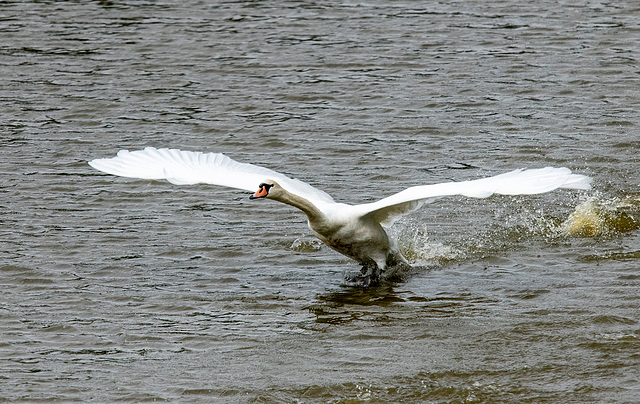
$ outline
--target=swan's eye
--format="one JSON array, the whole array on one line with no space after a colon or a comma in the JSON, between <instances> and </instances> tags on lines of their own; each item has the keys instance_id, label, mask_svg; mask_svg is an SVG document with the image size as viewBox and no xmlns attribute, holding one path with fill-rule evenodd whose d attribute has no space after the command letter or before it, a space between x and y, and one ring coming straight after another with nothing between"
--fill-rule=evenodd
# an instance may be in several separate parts
<instances>
[{"instance_id":1,"label":"swan's eye","mask_svg":"<svg viewBox=\"0 0 640 404\"><path fill-rule=\"evenodd\" d=\"M269 190L275 185L273 184L265 183L261 183L259 186L259 190L264 192L268 194Z\"/></svg>"}]
</instances>

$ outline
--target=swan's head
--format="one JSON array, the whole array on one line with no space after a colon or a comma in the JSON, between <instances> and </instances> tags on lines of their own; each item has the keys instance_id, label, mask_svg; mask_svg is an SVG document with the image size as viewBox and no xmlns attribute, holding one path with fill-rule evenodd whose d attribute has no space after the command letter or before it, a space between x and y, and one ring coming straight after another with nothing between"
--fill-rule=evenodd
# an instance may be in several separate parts
<instances>
[{"instance_id":1,"label":"swan's head","mask_svg":"<svg viewBox=\"0 0 640 404\"><path fill-rule=\"evenodd\" d=\"M254 199L265 198L270 195L269 194L270 190L274 187L278 186L278 184L273 181L268 180L265 182L260 184L258 190L248 198L253 200Z\"/></svg>"}]
</instances>

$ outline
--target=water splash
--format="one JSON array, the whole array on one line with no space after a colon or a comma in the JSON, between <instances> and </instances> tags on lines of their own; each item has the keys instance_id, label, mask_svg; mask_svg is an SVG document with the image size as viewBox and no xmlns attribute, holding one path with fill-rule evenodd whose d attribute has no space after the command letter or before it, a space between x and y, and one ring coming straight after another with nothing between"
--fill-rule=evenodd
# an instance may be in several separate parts
<instances>
[{"instance_id":1,"label":"water splash","mask_svg":"<svg viewBox=\"0 0 640 404\"><path fill-rule=\"evenodd\" d=\"M432 241L434 237L439 239L439 235L434 235L423 222L407 221L392 229L392 235L397 241L400 251L412 265L440 266L452 261L461 261L472 258L483 258L503 254L507 251L516 249L533 241L549 244L570 244L573 237L595 237L610 236L635 230L640 228L640 198L636 197L619 198L597 195L588 198L577 205L573 211L565 220L557 215L547 214L542 208L522 207L516 212L506 212L503 219L482 230L466 233L455 231L453 235L449 234L442 242Z\"/></svg>"},{"instance_id":2,"label":"water splash","mask_svg":"<svg viewBox=\"0 0 640 404\"><path fill-rule=\"evenodd\" d=\"M397 241L401 253L412 265L437 264L442 264L451 261L463 259L465 255L464 251L451 245L447 245L443 243L431 241L427 233L426 224L411 222L397 228L393 228L392 235Z\"/></svg>"},{"instance_id":3,"label":"water splash","mask_svg":"<svg viewBox=\"0 0 640 404\"><path fill-rule=\"evenodd\" d=\"M568 235L584 237L610 236L615 234L628 232L640 228L640 207L640 198L636 197L616 198L608 198L601 195L596 195L589 198L577 206L574 211L562 225L562 231Z\"/></svg>"},{"instance_id":4,"label":"water splash","mask_svg":"<svg viewBox=\"0 0 640 404\"><path fill-rule=\"evenodd\" d=\"M290 247L293 251L300 252L313 252L320 251L323 247L323 243L319 240L315 239L303 238L302 237L294 240Z\"/></svg>"},{"instance_id":5,"label":"water splash","mask_svg":"<svg viewBox=\"0 0 640 404\"><path fill-rule=\"evenodd\" d=\"M564 236L561 231L562 220L554 217L545 215L540 211L533 211L525 210L518 213L509 214L502 222L492 224L489 228L462 233L458 230L451 234L444 236L442 242L432 240L433 237L438 238L441 236L428 231L428 225L421 222L406 222L401 224L398 229L393 231L393 235L396 239L400 250L403 255L412 265L425 266L441 266L451 262L458 262L473 258L485 258L490 256L499 255L533 239L538 239L549 243L556 242Z\"/></svg>"}]
</instances>

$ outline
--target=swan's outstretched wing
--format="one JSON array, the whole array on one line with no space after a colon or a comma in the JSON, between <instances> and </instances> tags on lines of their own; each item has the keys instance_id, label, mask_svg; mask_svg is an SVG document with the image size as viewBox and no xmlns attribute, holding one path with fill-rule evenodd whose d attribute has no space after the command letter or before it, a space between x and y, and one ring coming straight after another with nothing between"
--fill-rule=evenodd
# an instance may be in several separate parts
<instances>
[{"instance_id":1,"label":"swan's outstretched wing","mask_svg":"<svg viewBox=\"0 0 640 404\"><path fill-rule=\"evenodd\" d=\"M507 195L536 194L548 192L560 188L583 189L590 189L591 178L583 175L574 174L567 168L559 168L547 167L539 169L517 170L492 177L462 182L454 182L412 187L373 203L358 205L361 215L370 217L386 226L390 225L400 216L418 208L424 203L444 196L459 195L477 198L485 198L495 194Z\"/></svg>"},{"instance_id":2,"label":"swan's outstretched wing","mask_svg":"<svg viewBox=\"0 0 640 404\"><path fill-rule=\"evenodd\" d=\"M165 179L174 184L183 185L201 183L225 186L255 192L261 183L268 179L276 181L284 188L295 194L301 195L312 201L317 200L328 202L333 202L331 196L322 191L317 189L306 183L286 176L270 169L250 164L240 163L220 153L206 153L148 147L143 150L133 151L121 150L116 157L92 160L88 163L96 169L106 173L125 177L160 180Z\"/></svg>"}]
</instances>

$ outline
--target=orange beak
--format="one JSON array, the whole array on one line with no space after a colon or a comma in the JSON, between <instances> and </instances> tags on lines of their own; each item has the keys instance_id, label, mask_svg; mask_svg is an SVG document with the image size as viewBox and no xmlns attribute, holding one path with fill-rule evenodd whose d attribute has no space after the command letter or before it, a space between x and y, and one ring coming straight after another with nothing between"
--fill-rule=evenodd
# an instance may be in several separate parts
<instances>
[{"instance_id":1,"label":"orange beak","mask_svg":"<svg viewBox=\"0 0 640 404\"><path fill-rule=\"evenodd\" d=\"M268 194L268 190L266 186L260 186L259 190L249 197L251 199L265 198Z\"/></svg>"}]
</instances>

